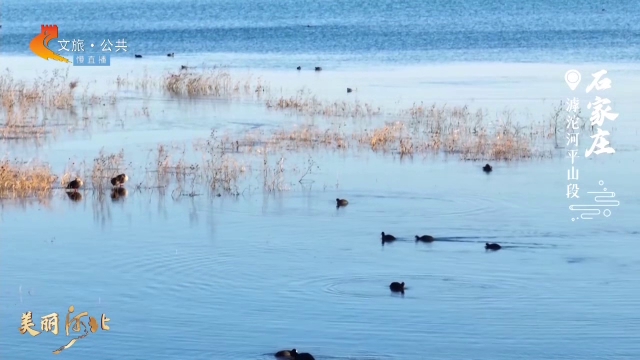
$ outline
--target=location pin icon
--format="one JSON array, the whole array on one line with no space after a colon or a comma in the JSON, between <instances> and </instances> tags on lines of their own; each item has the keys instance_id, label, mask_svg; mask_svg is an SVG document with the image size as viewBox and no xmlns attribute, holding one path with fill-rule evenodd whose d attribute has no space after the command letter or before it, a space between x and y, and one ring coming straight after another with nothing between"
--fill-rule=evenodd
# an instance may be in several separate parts
<instances>
[{"instance_id":1,"label":"location pin icon","mask_svg":"<svg viewBox=\"0 0 640 360\"><path fill-rule=\"evenodd\" d=\"M581 73L574 69L570 69L572 70L567 71L565 75L565 80L567 84L572 91L576 89L579 84L581 80Z\"/></svg>"}]
</instances>

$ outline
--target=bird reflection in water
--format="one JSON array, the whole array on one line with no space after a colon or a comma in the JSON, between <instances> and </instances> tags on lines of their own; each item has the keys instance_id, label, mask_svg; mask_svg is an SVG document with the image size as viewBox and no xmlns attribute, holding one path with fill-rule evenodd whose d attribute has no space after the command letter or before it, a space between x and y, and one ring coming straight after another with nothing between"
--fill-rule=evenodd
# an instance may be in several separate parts
<instances>
[{"instance_id":1,"label":"bird reflection in water","mask_svg":"<svg viewBox=\"0 0 640 360\"><path fill-rule=\"evenodd\" d=\"M66 192L66 194L69 198L72 201L77 202L81 200L82 200L82 194L79 192L75 192L75 191L73 192Z\"/></svg>"},{"instance_id":2,"label":"bird reflection in water","mask_svg":"<svg viewBox=\"0 0 640 360\"><path fill-rule=\"evenodd\" d=\"M128 195L128 192L126 188L118 187L117 188L113 188L111 192L111 198L113 202L118 201L124 198Z\"/></svg>"}]
</instances>

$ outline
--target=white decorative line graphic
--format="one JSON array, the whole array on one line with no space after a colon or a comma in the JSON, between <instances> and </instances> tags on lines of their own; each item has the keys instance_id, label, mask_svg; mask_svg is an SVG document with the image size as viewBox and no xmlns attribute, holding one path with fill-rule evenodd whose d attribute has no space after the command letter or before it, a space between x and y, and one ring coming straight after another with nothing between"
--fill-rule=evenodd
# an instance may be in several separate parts
<instances>
[{"instance_id":1,"label":"white decorative line graphic","mask_svg":"<svg viewBox=\"0 0 640 360\"><path fill-rule=\"evenodd\" d=\"M579 219L592 219L601 214L605 217L611 216L611 210L609 209L599 210L603 207L616 207L620 205L620 201L611 199L616 197L615 192L607 191L607 188L603 188L603 191L599 192L586 192L589 194L596 194L594 201L599 204L583 205L570 205L569 208L572 211L580 211L583 213L578 217L573 218L570 220L575 221ZM600 186L604 185L604 181L600 180L599 183Z\"/></svg>"}]
</instances>

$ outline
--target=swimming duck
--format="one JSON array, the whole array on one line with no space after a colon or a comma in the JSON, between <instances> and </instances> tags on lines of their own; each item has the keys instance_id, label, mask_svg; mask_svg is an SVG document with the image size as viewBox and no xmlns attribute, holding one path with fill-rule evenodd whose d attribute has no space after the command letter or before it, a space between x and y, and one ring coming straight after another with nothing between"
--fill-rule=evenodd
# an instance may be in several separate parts
<instances>
[{"instance_id":1,"label":"swimming duck","mask_svg":"<svg viewBox=\"0 0 640 360\"><path fill-rule=\"evenodd\" d=\"M122 173L111 179L111 184L114 186L122 186L124 183L128 181L128 177L126 174Z\"/></svg>"},{"instance_id":2,"label":"swimming duck","mask_svg":"<svg viewBox=\"0 0 640 360\"><path fill-rule=\"evenodd\" d=\"M170 53L166 55L169 57L174 57L174 53Z\"/></svg>"},{"instance_id":3,"label":"swimming duck","mask_svg":"<svg viewBox=\"0 0 640 360\"><path fill-rule=\"evenodd\" d=\"M291 350L282 350L277 352L274 356L277 358L291 359L295 359L297 352L295 348Z\"/></svg>"},{"instance_id":4,"label":"swimming duck","mask_svg":"<svg viewBox=\"0 0 640 360\"><path fill-rule=\"evenodd\" d=\"M485 249L490 250L497 250L501 249L501 245L500 245L496 243L485 243Z\"/></svg>"},{"instance_id":5,"label":"swimming duck","mask_svg":"<svg viewBox=\"0 0 640 360\"><path fill-rule=\"evenodd\" d=\"M392 282L389 286L390 290L394 292L401 292L403 293L405 289L405 283L403 282L400 283L396 282Z\"/></svg>"},{"instance_id":6,"label":"swimming duck","mask_svg":"<svg viewBox=\"0 0 640 360\"><path fill-rule=\"evenodd\" d=\"M297 360L315 360L315 358L309 353L296 353L294 359Z\"/></svg>"},{"instance_id":7,"label":"swimming duck","mask_svg":"<svg viewBox=\"0 0 640 360\"><path fill-rule=\"evenodd\" d=\"M487 172L487 173L492 171L492 166L488 164L487 164L483 167L483 171Z\"/></svg>"},{"instance_id":8,"label":"swimming duck","mask_svg":"<svg viewBox=\"0 0 640 360\"><path fill-rule=\"evenodd\" d=\"M421 236L415 235L416 241L431 242L435 241L433 237L429 235L425 235Z\"/></svg>"},{"instance_id":9,"label":"swimming duck","mask_svg":"<svg viewBox=\"0 0 640 360\"><path fill-rule=\"evenodd\" d=\"M345 199L341 199L337 198L336 200L337 204L338 207L343 206L344 206L348 205L348 201Z\"/></svg>"},{"instance_id":10,"label":"swimming duck","mask_svg":"<svg viewBox=\"0 0 640 360\"><path fill-rule=\"evenodd\" d=\"M388 234L385 234L383 231L381 234L383 243L384 242L387 241L393 241L397 239L392 235Z\"/></svg>"},{"instance_id":11,"label":"swimming duck","mask_svg":"<svg viewBox=\"0 0 640 360\"><path fill-rule=\"evenodd\" d=\"M352 89L351 88L347 88L347 93L351 93L352 91Z\"/></svg>"},{"instance_id":12,"label":"swimming duck","mask_svg":"<svg viewBox=\"0 0 640 360\"><path fill-rule=\"evenodd\" d=\"M299 66L298 65L297 70L301 70L301 66Z\"/></svg>"},{"instance_id":13,"label":"swimming duck","mask_svg":"<svg viewBox=\"0 0 640 360\"><path fill-rule=\"evenodd\" d=\"M76 178L76 179L68 183L67 187L66 188L68 189L72 189L76 191L81 187L83 186L83 182L80 178Z\"/></svg>"},{"instance_id":14,"label":"swimming duck","mask_svg":"<svg viewBox=\"0 0 640 360\"><path fill-rule=\"evenodd\" d=\"M315 71L320 71L323 69L320 67L315 67Z\"/></svg>"},{"instance_id":15,"label":"swimming duck","mask_svg":"<svg viewBox=\"0 0 640 360\"><path fill-rule=\"evenodd\" d=\"M136 54L135 53L135 58L142 58L142 55Z\"/></svg>"}]
</instances>

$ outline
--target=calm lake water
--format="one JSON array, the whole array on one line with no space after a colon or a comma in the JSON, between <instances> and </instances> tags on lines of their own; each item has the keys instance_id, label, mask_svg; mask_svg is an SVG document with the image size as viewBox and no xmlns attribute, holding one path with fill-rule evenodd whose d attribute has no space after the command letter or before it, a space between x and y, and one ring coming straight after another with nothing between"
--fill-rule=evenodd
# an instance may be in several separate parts
<instances>
[{"instance_id":1,"label":"calm lake water","mask_svg":"<svg viewBox=\"0 0 640 360\"><path fill-rule=\"evenodd\" d=\"M419 102L486 108L490 118L499 118L504 108L513 109L515 118L526 123L547 119L559 101L576 96L588 121L587 103L597 94L608 97L620 118L605 122L615 154L577 158L582 201L567 200L567 171L572 164L560 148L553 159L493 163L493 173L482 173L483 162L462 162L455 156L417 156L407 158L364 151L337 152L322 150L284 151L291 191L262 194L258 169L251 175L242 196L173 196L174 183L165 190L135 188L146 176L158 144L189 148L195 139L207 138L213 129L239 134L254 129L293 128L310 119L266 110L263 102L249 100L196 99L190 102L128 88L119 92L118 106L95 110L93 123L85 129L70 115L55 135L38 144L2 140L0 150L10 158L46 160L60 174L69 161L91 163L102 148L107 154L123 150L130 179L128 197L114 201L86 189L75 203L58 190L47 203L2 200L0 212L0 359L46 358L79 333L64 334L68 306L97 318L106 313L110 330L91 333L58 356L68 359L269 359L275 351L294 347L322 359L472 359L477 360L640 359L640 244L639 165L637 85L640 81L638 54L640 8L632 0L586 4L577 1L399 2L193 1L28 1L2 2L1 63L15 78L32 80L44 70L62 69L100 93L113 90L115 77L158 76L186 64L204 68L224 63L234 75L260 77L270 84L273 96L291 96L304 86L322 99L366 102L383 108L387 116L377 120L314 119L318 124L341 123L368 128L396 118L391 114ZM109 68L79 68L43 61L28 53L28 44L43 23L58 23L61 36L88 39L125 38L131 47L126 56L118 54ZM590 191L613 191L621 206L611 208L611 216L576 220L568 205L594 203ZM42 316L55 312L60 315L59 334L20 335L20 316L30 310L37 330ZM585 88L599 69L607 69L613 88L586 94ZM564 73L573 67L583 73L579 89L572 93L564 82ZM389 293L391 281L405 281L408 289L403 297ZM319 166L298 183L309 157ZM381 246L381 231L398 236L397 242ZM414 235L434 235L433 244L414 243ZM500 242L502 251L485 252L484 242ZM579 146L581 156L593 141L585 133ZM349 199L348 207L335 209L335 198ZM144 53L144 59L131 59L133 53ZM321 73L309 70L323 65Z\"/></svg>"},{"instance_id":2,"label":"calm lake water","mask_svg":"<svg viewBox=\"0 0 640 360\"><path fill-rule=\"evenodd\" d=\"M249 0L181 1L156 1L105 0L89 1L67 0L58 1L42 0L23 1L7 0L2 3L2 53L29 53L28 45L43 23L56 23L60 30L60 38L85 40L87 50L91 41L98 45L108 38L115 47L115 39L125 39L129 47L127 54L120 50L119 55L133 57L132 53L161 56L174 51L178 55L211 53L229 55L224 64L254 68L265 67L317 66L316 62L321 60L326 68L353 65L355 61L369 63L383 61L397 63L475 61L558 62L638 61L640 57L637 50L640 43L640 8L635 0L610 0L591 3L577 0L557 1L546 0L458 1L409 1L367 0L309 2L293 0L276 0L260 2Z\"/></svg>"}]
</instances>

